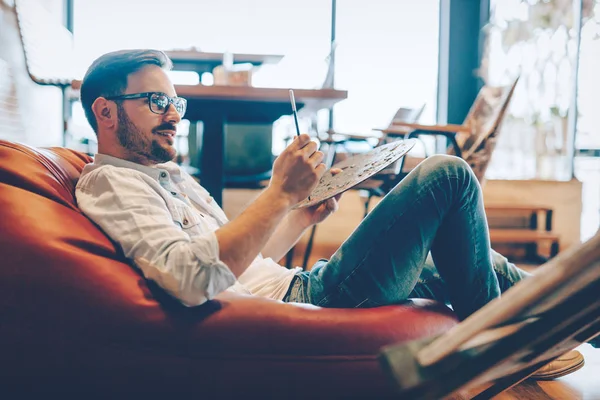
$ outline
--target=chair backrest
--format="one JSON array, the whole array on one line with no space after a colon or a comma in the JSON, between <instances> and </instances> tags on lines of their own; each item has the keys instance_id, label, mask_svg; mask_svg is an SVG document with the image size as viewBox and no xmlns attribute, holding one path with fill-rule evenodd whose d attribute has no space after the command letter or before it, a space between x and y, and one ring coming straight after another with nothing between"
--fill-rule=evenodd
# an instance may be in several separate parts
<instances>
[{"instance_id":1,"label":"chair backrest","mask_svg":"<svg viewBox=\"0 0 600 400\"><path fill-rule=\"evenodd\" d=\"M44 6L36 0L15 0L15 7L20 35L23 45L27 71L33 81L41 85L49 85L63 87L69 87L74 78L73 57L73 38L72 33L56 20Z\"/></svg>"},{"instance_id":2,"label":"chair backrest","mask_svg":"<svg viewBox=\"0 0 600 400\"><path fill-rule=\"evenodd\" d=\"M426 104L424 102L420 107L414 108L401 107L397 111L389 124L389 128L394 128L394 125L401 122L406 123L418 123L419 120L425 108ZM392 174L396 175L400 174L403 166L403 160L401 159L391 164L382 171L383 174ZM396 135L384 134L383 143L388 143L401 138Z\"/></svg>"},{"instance_id":3,"label":"chair backrest","mask_svg":"<svg viewBox=\"0 0 600 400\"><path fill-rule=\"evenodd\" d=\"M462 151L461 157L467 161L471 166L479 181L483 182L485 173L491 160L492 153L496 145L498 133L505 115L516 86L518 82L518 77L512 84L504 86L491 86L485 85L480 91L465 120L464 125L470 128L467 133L459 132L456 137L457 142Z\"/></svg>"},{"instance_id":4,"label":"chair backrest","mask_svg":"<svg viewBox=\"0 0 600 400\"><path fill-rule=\"evenodd\" d=\"M489 137L495 135L502 120L515 88L518 81L517 77L512 84L504 86L493 86L487 85L483 86L479 92L464 121L463 125L469 128L468 132L459 132L456 137L458 144L462 151L462 157L466 159Z\"/></svg>"}]
</instances>

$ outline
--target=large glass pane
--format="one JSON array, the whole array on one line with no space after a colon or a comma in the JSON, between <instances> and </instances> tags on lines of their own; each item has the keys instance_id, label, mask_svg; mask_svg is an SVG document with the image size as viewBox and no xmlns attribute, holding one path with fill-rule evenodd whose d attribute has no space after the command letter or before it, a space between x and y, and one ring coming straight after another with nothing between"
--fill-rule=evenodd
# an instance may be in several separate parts
<instances>
[{"instance_id":1,"label":"large glass pane","mask_svg":"<svg viewBox=\"0 0 600 400\"><path fill-rule=\"evenodd\" d=\"M334 128L339 131L367 133L373 128L387 126L399 107L416 107L426 103L421 122L434 122L436 113L437 83L438 66L439 0L398 0L394 1L374 0L368 2L357 0L338 0L337 5L337 41L335 77L336 87L349 90L349 98L335 106Z\"/></svg>"},{"instance_id":2,"label":"large glass pane","mask_svg":"<svg viewBox=\"0 0 600 400\"><path fill-rule=\"evenodd\" d=\"M582 240L588 239L597 231L600 224L600 122L600 114L598 110L598 96L600 92L600 79L598 79L598 60L600 56L600 0L583 0L582 23L579 65L578 90L578 113L575 148L580 153L575 160L575 175L583 184L582 236Z\"/></svg>"},{"instance_id":3,"label":"large glass pane","mask_svg":"<svg viewBox=\"0 0 600 400\"><path fill-rule=\"evenodd\" d=\"M598 97L600 93L600 79L598 79L598 61L600 57L600 0L584 0L579 65L578 106L579 111L575 146L577 149L600 150L600 135L597 130L600 125L600 114L598 110Z\"/></svg>"},{"instance_id":4,"label":"large glass pane","mask_svg":"<svg viewBox=\"0 0 600 400\"><path fill-rule=\"evenodd\" d=\"M482 64L481 72L486 82L494 85L505 84L518 75L520 79L500 134L494 156L487 174L488 178L527 179L533 178L567 180L572 177L572 157L570 153L572 138L568 123L573 97L574 68L577 50L577 33L574 22L574 3L581 0L492 0L490 22L486 28L486 51Z\"/></svg>"}]
</instances>

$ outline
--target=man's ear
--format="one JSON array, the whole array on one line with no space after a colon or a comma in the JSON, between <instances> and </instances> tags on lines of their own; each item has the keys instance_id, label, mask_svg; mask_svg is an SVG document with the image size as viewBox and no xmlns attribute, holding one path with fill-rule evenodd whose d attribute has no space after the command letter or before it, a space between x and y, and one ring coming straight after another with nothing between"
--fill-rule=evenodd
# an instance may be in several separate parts
<instances>
[{"instance_id":1,"label":"man's ear","mask_svg":"<svg viewBox=\"0 0 600 400\"><path fill-rule=\"evenodd\" d=\"M99 127L103 127L106 129L110 129L115 127L117 123L117 112L116 107L114 102L110 102L102 97L98 97L92 105L92 110L95 116L98 126Z\"/></svg>"}]
</instances>

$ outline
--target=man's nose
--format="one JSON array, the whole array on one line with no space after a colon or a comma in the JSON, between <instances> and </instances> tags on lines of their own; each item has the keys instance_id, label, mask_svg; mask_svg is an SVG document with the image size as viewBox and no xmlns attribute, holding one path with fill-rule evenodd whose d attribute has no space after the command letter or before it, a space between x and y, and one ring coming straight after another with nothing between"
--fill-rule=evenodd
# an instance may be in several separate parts
<instances>
[{"instance_id":1,"label":"man's nose","mask_svg":"<svg viewBox=\"0 0 600 400\"><path fill-rule=\"evenodd\" d=\"M169 104L168 109L167 107L167 112L165 113L163 118L168 122L173 124L177 124L181 121L181 117L173 104Z\"/></svg>"}]
</instances>

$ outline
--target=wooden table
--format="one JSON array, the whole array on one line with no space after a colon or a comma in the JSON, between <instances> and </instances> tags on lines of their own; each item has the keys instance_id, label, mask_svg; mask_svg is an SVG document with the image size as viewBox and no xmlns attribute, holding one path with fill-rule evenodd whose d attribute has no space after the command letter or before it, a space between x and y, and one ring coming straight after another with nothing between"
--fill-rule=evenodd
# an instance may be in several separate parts
<instances>
[{"instance_id":1,"label":"wooden table","mask_svg":"<svg viewBox=\"0 0 600 400\"><path fill-rule=\"evenodd\" d=\"M192 123L202 121L204 125L203 132L201 155L201 183L211 194L218 203L222 205L222 193L224 185L224 124L229 123L272 123L280 117L292 113L289 97L289 89L275 88L187 85L175 85L178 96L188 99L188 107L185 117ZM307 90L303 89L293 89L298 109L305 108L316 111L325 108L330 108L336 103L347 98L347 91L328 89Z\"/></svg>"},{"instance_id":2,"label":"wooden table","mask_svg":"<svg viewBox=\"0 0 600 400\"><path fill-rule=\"evenodd\" d=\"M187 71L192 71L196 72L200 75L205 72L211 72L216 66L221 65L223 61L224 53L212 52L204 52L193 50L171 50L164 53L170 58L173 63L174 70ZM256 66L264 64L276 64L284 57L282 55L250 54L232 53L233 64L244 63L250 63Z\"/></svg>"}]
</instances>

